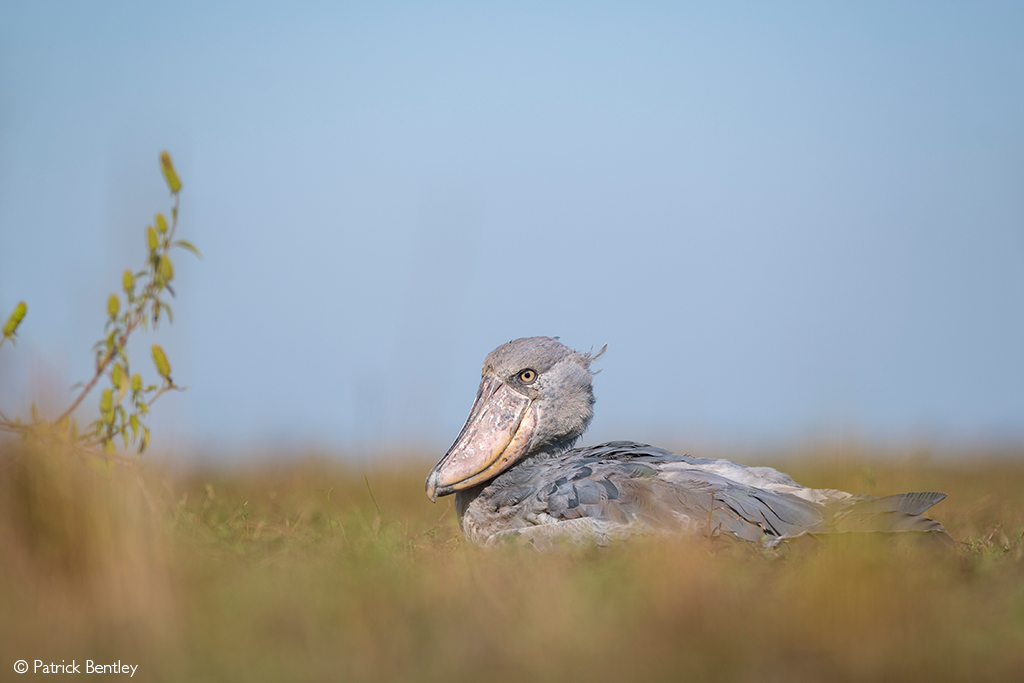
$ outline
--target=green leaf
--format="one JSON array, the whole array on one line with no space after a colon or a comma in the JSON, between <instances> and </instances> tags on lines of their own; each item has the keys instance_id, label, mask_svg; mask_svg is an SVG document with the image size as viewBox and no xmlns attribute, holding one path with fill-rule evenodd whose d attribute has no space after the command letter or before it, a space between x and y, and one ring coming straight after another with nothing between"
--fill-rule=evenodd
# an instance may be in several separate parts
<instances>
[{"instance_id":1,"label":"green leaf","mask_svg":"<svg viewBox=\"0 0 1024 683\"><path fill-rule=\"evenodd\" d=\"M104 440L104 449L107 454L112 456L115 455L115 447L113 443L112 439L108 438Z\"/></svg>"},{"instance_id":2,"label":"green leaf","mask_svg":"<svg viewBox=\"0 0 1024 683\"><path fill-rule=\"evenodd\" d=\"M120 386L122 382L124 371L120 364L116 364L112 367L111 376L112 384L116 387Z\"/></svg>"},{"instance_id":3,"label":"green leaf","mask_svg":"<svg viewBox=\"0 0 1024 683\"><path fill-rule=\"evenodd\" d=\"M129 425L132 431L132 438L133 440L137 439L138 435L139 427L139 421L136 415L132 414L129 418Z\"/></svg>"},{"instance_id":4,"label":"green leaf","mask_svg":"<svg viewBox=\"0 0 1024 683\"><path fill-rule=\"evenodd\" d=\"M125 269L123 276L123 288L126 293L130 296L133 292L135 281L135 277L130 269Z\"/></svg>"},{"instance_id":5,"label":"green leaf","mask_svg":"<svg viewBox=\"0 0 1024 683\"><path fill-rule=\"evenodd\" d=\"M156 232L152 226L147 226L146 230L147 240L147 245L150 251L153 252L157 250L159 246L159 239Z\"/></svg>"},{"instance_id":6,"label":"green leaf","mask_svg":"<svg viewBox=\"0 0 1024 683\"><path fill-rule=\"evenodd\" d=\"M152 345L152 354L157 371L166 381L170 381L170 376L171 368L163 349L158 345Z\"/></svg>"},{"instance_id":7,"label":"green leaf","mask_svg":"<svg viewBox=\"0 0 1024 683\"><path fill-rule=\"evenodd\" d=\"M203 258L200 252L191 242L183 239L179 239L174 242L172 246L178 246L186 249L190 251L199 258Z\"/></svg>"},{"instance_id":8,"label":"green leaf","mask_svg":"<svg viewBox=\"0 0 1024 683\"><path fill-rule=\"evenodd\" d=\"M140 374L136 373L137 374L132 375L131 382L131 388L133 392L137 392L141 390L142 386L142 379Z\"/></svg>"},{"instance_id":9,"label":"green leaf","mask_svg":"<svg viewBox=\"0 0 1024 683\"><path fill-rule=\"evenodd\" d=\"M150 431L146 426L141 426L142 435L140 443L139 453L144 452L148 445L150 440Z\"/></svg>"},{"instance_id":10,"label":"green leaf","mask_svg":"<svg viewBox=\"0 0 1024 683\"><path fill-rule=\"evenodd\" d=\"M111 389L106 389L101 393L100 406L100 412L105 417L108 412L112 414L113 402L113 393Z\"/></svg>"},{"instance_id":11,"label":"green leaf","mask_svg":"<svg viewBox=\"0 0 1024 683\"><path fill-rule=\"evenodd\" d=\"M155 225L157 230L162 234L167 232L168 226L167 221L161 213L157 213L155 217Z\"/></svg>"},{"instance_id":12,"label":"green leaf","mask_svg":"<svg viewBox=\"0 0 1024 683\"><path fill-rule=\"evenodd\" d=\"M13 336L24 317L27 311L27 306L25 302L21 301L16 306L3 327L2 333L4 337L8 337Z\"/></svg>"},{"instance_id":13,"label":"green leaf","mask_svg":"<svg viewBox=\"0 0 1024 683\"><path fill-rule=\"evenodd\" d=\"M160 257L159 262L159 272L161 277L165 282L169 282L173 279L174 273L172 262L168 256L165 255Z\"/></svg>"},{"instance_id":14,"label":"green leaf","mask_svg":"<svg viewBox=\"0 0 1024 683\"><path fill-rule=\"evenodd\" d=\"M122 402L130 387L130 382L127 370L122 369L119 376L114 382L118 389L117 403L119 404ZM115 369L121 367L120 365L115 365Z\"/></svg>"}]
</instances>

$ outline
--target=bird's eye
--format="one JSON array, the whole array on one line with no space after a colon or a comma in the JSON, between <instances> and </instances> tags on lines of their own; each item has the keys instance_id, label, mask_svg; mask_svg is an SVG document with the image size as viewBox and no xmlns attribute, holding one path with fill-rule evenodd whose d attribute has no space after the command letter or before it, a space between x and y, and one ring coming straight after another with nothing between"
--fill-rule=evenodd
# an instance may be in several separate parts
<instances>
[{"instance_id":1,"label":"bird's eye","mask_svg":"<svg viewBox=\"0 0 1024 683\"><path fill-rule=\"evenodd\" d=\"M533 382L536 378L537 374L534 370L530 369L525 369L519 373L518 377L524 384L528 384Z\"/></svg>"}]
</instances>

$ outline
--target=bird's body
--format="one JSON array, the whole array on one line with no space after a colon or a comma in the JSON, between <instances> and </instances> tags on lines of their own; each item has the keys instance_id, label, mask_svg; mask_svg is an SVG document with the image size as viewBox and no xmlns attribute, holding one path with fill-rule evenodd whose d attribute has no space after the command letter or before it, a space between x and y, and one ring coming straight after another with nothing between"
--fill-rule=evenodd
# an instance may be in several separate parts
<instances>
[{"instance_id":1,"label":"bird's body","mask_svg":"<svg viewBox=\"0 0 1024 683\"><path fill-rule=\"evenodd\" d=\"M643 533L691 533L738 538L771 546L783 540L809 534L844 532L924 532L948 538L940 524L920 514L946 496L940 493L907 493L878 498L828 489L810 489L797 484L787 475L769 467L748 467L725 460L684 456L643 444L619 441L586 448L570 449L592 418L591 361L598 356L578 353L547 337L519 339L495 349L487 358L476 403L455 444L427 477L429 496L454 494L462 531L471 542L483 545L516 536L544 544L557 539L604 542Z\"/></svg>"},{"instance_id":2,"label":"bird's body","mask_svg":"<svg viewBox=\"0 0 1024 683\"><path fill-rule=\"evenodd\" d=\"M833 489L811 489L799 485L787 475L768 467L746 467L727 460L684 457L652 446L620 441L570 451L550 458L513 467L492 480L455 494L461 528L468 539L483 546L513 535L545 541L560 537L601 542L647 533L696 533L712 537L729 536L770 545L809 533L874 530L895 531L941 531L941 525L919 514L945 497L939 493L902 494L881 499L868 496L856 496Z\"/></svg>"}]
</instances>

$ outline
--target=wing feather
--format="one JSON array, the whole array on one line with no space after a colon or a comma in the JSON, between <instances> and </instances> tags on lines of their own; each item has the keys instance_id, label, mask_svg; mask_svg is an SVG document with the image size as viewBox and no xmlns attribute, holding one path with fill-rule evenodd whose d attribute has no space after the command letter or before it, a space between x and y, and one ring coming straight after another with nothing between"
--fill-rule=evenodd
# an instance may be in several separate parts
<instances>
[{"instance_id":1,"label":"wing feather","mask_svg":"<svg viewBox=\"0 0 1024 683\"><path fill-rule=\"evenodd\" d=\"M910 493L877 498L850 494L829 489L806 489L787 475L767 467L747 467L730 461L682 456L647 445L621 441L575 450L557 457L516 466L475 492L460 506L464 531L479 542L528 531L531 538L549 538L560 529L574 538L585 534L600 541L651 532L695 532L710 536L729 536L770 545L808 533L860 531L945 531L941 525L919 514L946 497L940 493ZM538 526L551 527L542 533L530 530Z\"/></svg>"}]
</instances>

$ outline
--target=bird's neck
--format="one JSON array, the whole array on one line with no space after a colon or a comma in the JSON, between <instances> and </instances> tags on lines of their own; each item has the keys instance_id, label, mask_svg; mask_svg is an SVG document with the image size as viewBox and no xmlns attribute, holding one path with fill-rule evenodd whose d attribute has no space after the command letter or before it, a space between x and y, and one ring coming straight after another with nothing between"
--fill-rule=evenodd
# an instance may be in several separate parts
<instances>
[{"instance_id":1,"label":"bird's neck","mask_svg":"<svg viewBox=\"0 0 1024 683\"><path fill-rule=\"evenodd\" d=\"M531 464L559 456L572 448L581 435L560 437L552 441L542 444L531 450L514 465L515 466Z\"/></svg>"}]
</instances>

